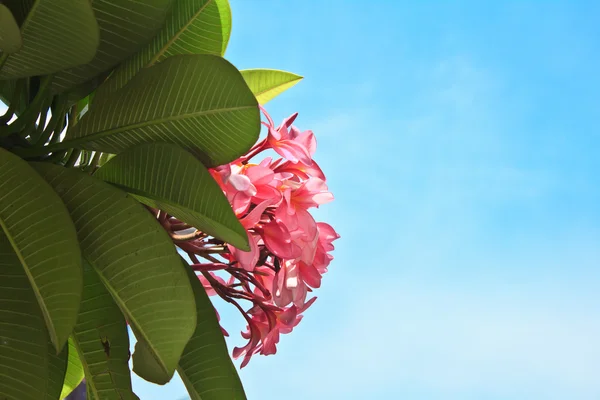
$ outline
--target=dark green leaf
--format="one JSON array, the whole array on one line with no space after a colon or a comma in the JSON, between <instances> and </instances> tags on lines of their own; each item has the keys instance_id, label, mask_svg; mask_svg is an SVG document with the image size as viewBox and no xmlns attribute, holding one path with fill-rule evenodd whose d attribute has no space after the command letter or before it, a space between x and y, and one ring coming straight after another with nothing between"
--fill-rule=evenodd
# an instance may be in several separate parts
<instances>
[{"instance_id":1,"label":"dark green leaf","mask_svg":"<svg viewBox=\"0 0 600 400\"><path fill-rule=\"evenodd\" d=\"M198 229L221 239L239 248L249 251L248 238L246 232L233 212L229 202L206 168L189 153L173 144L151 143L134 147L114 157L95 173L96 177L116 185L127 191L144 204L163 210Z\"/></svg>"},{"instance_id":2,"label":"dark green leaf","mask_svg":"<svg viewBox=\"0 0 600 400\"><path fill-rule=\"evenodd\" d=\"M22 40L19 27L13 16L11 11L4 5L0 3L0 54L3 52L7 54L11 54L14 53L20 49L22 44Z\"/></svg>"},{"instance_id":3,"label":"dark green leaf","mask_svg":"<svg viewBox=\"0 0 600 400\"><path fill-rule=\"evenodd\" d=\"M96 399L128 399L128 394L132 392L131 381L128 363L129 353L129 339L126 322L119 308L104 285L96 272L88 263L84 261L84 289L82 303L78 321L73 333L72 339L78 350L79 355L86 378L86 384Z\"/></svg>"},{"instance_id":4,"label":"dark green leaf","mask_svg":"<svg viewBox=\"0 0 600 400\"><path fill-rule=\"evenodd\" d=\"M113 67L131 55L151 39L162 25L173 0L92 0L92 7L98 21L100 32L100 44L94 58L85 64L59 73L54 79L54 92L61 92L76 85L82 84Z\"/></svg>"},{"instance_id":5,"label":"dark green leaf","mask_svg":"<svg viewBox=\"0 0 600 400\"><path fill-rule=\"evenodd\" d=\"M76 321L81 295L82 286L81 255L75 229L64 204L53 190L27 163L6 150L0 149L0 225L17 255L34 291L49 331L51 339L58 353L66 342Z\"/></svg>"},{"instance_id":6,"label":"dark green leaf","mask_svg":"<svg viewBox=\"0 0 600 400\"><path fill-rule=\"evenodd\" d=\"M0 66L4 64L0 72L0 79L5 79L50 74L88 62L93 58L99 43L99 30L91 7L88 1L59 0L36 0L33 4L21 26L22 46L20 50L12 55L4 54L0 56ZM10 9L21 8L21 0L9 0L4 2Z\"/></svg>"},{"instance_id":7,"label":"dark green leaf","mask_svg":"<svg viewBox=\"0 0 600 400\"><path fill-rule=\"evenodd\" d=\"M48 340L43 318L26 274L7 237L0 230L0 399L39 400L45 398L48 376Z\"/></svg>"},{"instance_id":8,"label":"dark green leaf","mask_svg":"<svg viewBox=\"0 0 600 400\"><path fill-rule=\"evenodd\" d=\"M238 375L229 355L225 341L218 322L214 308L198 278L192 270L186 264L186 268L195 296L198 321L195 332L185 349L178 366L177 370L185 385L192 400L218 400L222 399L245 400L246 396Z\"/></svg>"},{"instance_id":9,"label":"dark green leaf","mask_svg":"<svg viewBox=\"0 0 600 400\"><path fill-rule=\"evenodd\" d=\"M78 171L44 163L33 163L36 170L45 178L61 197L66 205L76 226L84 259L92 266L139 338L147 343L157 361L166 374L173 374L183 349L193 333L196 323L195 302L187 276L175 249L168 235L151 214L130 196L106 183Z\"/></svg>"},{"instance_id":10,"label":"dark green leaf","mask_svg":"<svg viewBox=\"0 0 600 400\"><path fill-rule=\"evenodd\" d=\"M232 161L245 153L257 140L260 130L260 117L256 99L235 67L220 57L211 55L189 55L170 57L152 67L142 70L123 88L107 96L96 96L93 107L74 128L67 132L68 144L91 150L113 153L118 153L137 144L160 141L177 144L201 159L208 166L216 166Z\"/></svg>"},{"instance_id":11,"label":"dark green leaf","mask_svg":"<svg viewBox=\"0 0 600 400\"><path fill-rule=\"evenodd\" d=\"M80 384L84 377L84 371L77 350L75 343L71 336L68 341L68 359L67 368L64 381L62 385L62 390L59 398L63 399L69 395ZM82 302L85 302L85 293ZM84 273L84 286L85 284L85 271Z\"/></svg>"},{"instance_id":12,"label":"dark green leaf","mask_svg":"<svg viewBox=\"0 0 600 400\"><path fill-rule=\"evenodd\" d=\"M166 20L160 32L141 50L118 67L107 82L98 91L108 93L120 88L132 78L141 68L148 67L173 55L190 54L208 54L223 55L227 46L231 29L231 11L227 0L175 0L173 7Z\"/></svg>"},{"instance_id":13,"label":"dark green leaf","mask_svg":"<svg viewBox=\"0 0 600 400\"><path fill-rule=\"evenodd\" d=\"M269 69L250 69L240 71L246 82L256 97L260 104L264 104L271 100L283 92L297 84L303 77L289 72Z\"/></svg>"}]
</instances>

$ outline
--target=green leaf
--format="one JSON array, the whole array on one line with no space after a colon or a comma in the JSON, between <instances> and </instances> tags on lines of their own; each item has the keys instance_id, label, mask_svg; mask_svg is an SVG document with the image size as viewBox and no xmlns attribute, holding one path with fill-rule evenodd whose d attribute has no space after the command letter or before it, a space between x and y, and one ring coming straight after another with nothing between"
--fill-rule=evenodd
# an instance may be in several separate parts
<instances>
[{"instance_id":1,"label":"green leaf","mask_svg":"<svg viewBox=\"0 0 600 400\"><path fill-rule=\"evenodd\" d=\"M64 347L60 354L56 355L50 342L47 343L48 352L48 365L49 369L48 382L45 399L48 400L55 400L59 399L65 377L67 367L68 353L69 346Z\"/></svg>"},{"instance_id":2,"label":"green leaf","mask_svg":"<svg viewBox=\"0 0 600 400\"><path fill-rule=\"evenodd\" d=\"M138 144L157 141L177 144L201 159L206 166L216 166L232 161L245 153L257 140L260 130L260 117L256 100L238 70L221 57L210 55L173 56L152 67L143 70L121 89L107 96L96 96L93 107L74 128L67 132L67 141L60 146L76 146L86 149L116 154Z\"/></svg>"},{"instance_id":3,"label":"green leaf","mask_svg":"<svg viewBox=\"0 0 600 400\"><path fill-rule=\"evenodd\" d=\"M44 321L27 276L7 237L0 230L0 399L40 400L45 398L48 376L48 341Z\"/></svg>"},{"instance_id":4,"label":"green leaf","mask_svg":"<svg viewBox=\"0 0 600 400\"><path fill-rule=\"evenodd\" d=\"M14 53L20 49L22 44L20 29L11 12L4 4L0 4L0 53L3 52L7 54L11 54Z\"/></svg>"},{"instance_id":5,"label":"green leaf","mask_svg":"<svg viewBox=\"0 0 600 400\"><path fill-rule=\"evenodd\" d=\"M259 103L263 105L285 91L297 84L303 77L289 72L269 69L250 69L240 71L246 82L256 97Z\"/></svg>"},{"instance_id":6,"label":"green leaf","mask_svg":"<svg viewBox=\"0 0 600 400\"><path fill-rule=\"evenodd\" d=\"M160 32L147 45L117 68L109 79L98 91L103 94L112 92L124 86L140 69L151 66L173 55L190 54L213 54L222 56L225 52L230 35L231 27L231 11L227 0L175 0L171 11Z\"/></svg>"},{"instance_id":7,"label":"green leaf","mask_svg":"<svg viewBox=\"0 0 600 400\"><path fill-rule=\"evenodd\" d=\"M53 88L55 92L61 92L76 85L81 84L110 69L134 53L151 39L161 27L170 8L173 0L92 0L93 11L97 18L100 32L100 44L94 58L85 64L69 69L58 74L55 78Z\"/></svg>"},{"instance_id":8,"label":"green leaf","mask_svg":"<svg viewBox=\"0 0 600 400\"><path fill-rule=\"evenodd\" d=\"M86 378L86 385L96 399L128 399L128 395L132 389L128 363L129 355L129 339L126 322L119 308L93 267L84 261L84 290L81 308L77 324L74 329L72 339L77 349Z\"/></svg>"},{"instance_id":9,"label":"green leaf","mask_svg":"<svg viewBox=\"0 0 600 400\"><path fill-rule=\"evenodd\" d=\"M68 357L67 368L59 399L63 399L69 395L75 388L77 388L84 378L84 372L82 364L78 354L76 346L73 337L70 337L68 341ZM85 293L82 302L85 302ZM84 274L84 285L85 283L85 272Z\"/></svg>"},{"instance_id":10,"label":"green leaf","mask_svg":"<svg viewBox=\"0 0 600 400\"><path fill-rule=\"evenodd\" d=\"M152 353L147 344L142 340L138 340L136 343L132 359L133 363L133 371L139 376L151 382L162 385L168 383L172 377L172 375L166 373L152 355Z\"/></svg>"},{"instance_id":11,"label":"green leaf","mask_svg":"<svg viewBox=\"0 0 600 400\"><path fill-rule=\"evenodd\" d=\"M186 268L195 296L198 321L195 332L185 349L178 366L177 371L184 383L192 400L218 400L222 399L245 400L246 396L237 372L228 353L227 347L216 316L215 310L198 278L187 264Z\"/></svg>"},{"instance_id":12,"label":"green leaf","mask_svg":"<svg viewBox=\"0 0 600 400\"><path fill-rule=\"evenodd\" d=\"M95 177L116 185L132 194L139 201L152 207L163 210L198 229L221 239L239 248L249 251L248 237L245 230L234 213L229 202L206 168L189 153L173 144L149 143L134 147L114 157L95 173Z\"/></svg>"},{"instance_id":13,"label":"green leaf","mask_svg":"<svg viewBox=\"0 0 600 400\"><path fill-rule=\"evenodd\" d=\"M62 349L76 321L81 295L82 286L81 255L75 229L65 206L55 192L27 163L6 150L0 149L0 226L10 242L29 280L41 309L52 342L58 352Z\"/></svg>"},{"instance_id":14,"label":"green leaf","mask_svg":"<svg viewBox=\"0 0 600 400\"><path fill-rule=\"evenodd\" d=\"M70 212L77 230L84 259L92 266L135 332L151 348L153 355L166 374L173 374L184 347L193 333L196 322L195 304L192 290L175 248L168 235L152 215L130 196L106 183L78 171L44 163L31 163L34 167L50 184L61 197Z\"/></svg>"},{"instance_id":15,"label":"green leaf","mask_svg":"<svg viewBox=\"0 0 600 400\"><path fill-rule=\"evenodd\" d=\"M88 1L58 0L36 0L33 4L21 26L22 46L20 50L12 55L4 54L0 57L0 66L3 65L0 74L0 79L4 79L51 74L67 68L87 63L93 58L99 43L99 35L98 26L91 7ZM9 0L3 2L13 10L21 7L21 0Z\"/></svg>"}]
</instances>

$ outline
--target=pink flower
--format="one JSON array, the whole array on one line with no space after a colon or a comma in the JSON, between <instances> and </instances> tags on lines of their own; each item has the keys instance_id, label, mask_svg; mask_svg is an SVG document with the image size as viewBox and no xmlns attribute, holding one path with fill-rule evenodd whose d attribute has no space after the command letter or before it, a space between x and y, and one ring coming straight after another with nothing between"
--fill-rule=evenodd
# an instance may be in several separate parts
<instances>
[{"instance_id":1,"label":"pink flower","mask_svg":"<svg viewBox=\"0 0 600 400\"><path fill-rule=\"evenodd\" d=\"M250 247L250 251L246 252L238 249L228 244L228 248L234 260L238 261L239 265L244 269L248 271L252 271L256 265L259 258L259 237L250 232L249 230L257 225L260 221L264 211L276 201L272 199L267 199L258 205L240 221L243 227L245 228L249 238Z\"/></svg>"},{"instance_id":2,"label":"pink flower","mask_svg":"<svg viewBox=\"0 0 600 400\"><path fill-rule=\"evenodd\" d=\"M316 269L321 273L325 273L329 264L334 257L328 253L334 250L332 242L340 237L330 225L322 222L317 223L318 233L318 242L316 247L316 251L313 263Z\"/></svg>"},{"instance_id":3,"label":"pink flower","mask_svg":"<svg viewBox=\"0 0 600 400\"><path fill-rule=\"evenodd\" d=\"M303 307L307 294L310 289L308 287L316 288L320 287L321 281L321 275L313 265L302 262L287 261L277 273L273 282L273 293L274 303L280 307L284 307L291 303L298 307Z\"/></svg>"},{"instance_id":4,"label":"pink flower","mask_svg":"<svg viewBox=\"0 0 600 400\"><path fill-rule=\"evenodd\" d=\"M276 175L274 171L269 168L269 160L265 160L258 165L248 165L244 172L257 191L252 196L257 200L278 200L276 202L283 197L278 189L281 183L279 178L280 174Z\"/></svg>"},{"instance_id":5,"label":"pink flower","mask_svg":"<svg viewBox=\"0 0 600 400\"><path fill-rule=\"evenodd\" d=\"M251 233L247 232L249 237L250 251L246 252L228 244L228 248L230 252L234 259L238 262L240 267L247 271L253 271L258 261L259 257L259 248L258 243L259 239Z\"/></svg>"},{"instance_id":6,"label":"pink flower","mask_svg":"<svg viewBox=\"0 0 600 400\"><path fill-rule=\"evenodd\" d=\"M323 172L317 163L312 159L310 164L296 163L290 161L286 161L275 168L274 171L278 173L283 173L285 172L293 174L291 175L302 179L307 179L311 176L325 181L325 176Z\"/></svg>"},{"instance_id":7,"label":"pink flower","mask_svg":"<svg viewBox=\"0 0 600 400\"><path fill-rule=\"evenodd\" d=\"M311 155L316 151L316 141L312 131L301 132L291 125L299 114L296 113L285 119L279 127L275 128L273 121L263 108L263 112L268 120L268 124L264 124L268 127L268 133L267 142L273 150L286 159L292 162L296 163L300 162L307 165L312 165Z\"/></svg>"},{"instance_id":8,"label":"pink flower","mask_svg":"<svg viewBox=\"0 0 600 400\"><path fill-rule=\"evenodd\" d=\"M307 180L299 184L287 181L288 188L283 193L285 201L288 207L288 213L293 214L298 209L306 209L324 204L333 200L333 195L329 192L325 181L312 177Z\"/></svg>"},{"instance_id":9,"label":"pink flower","mask_svg":"<svg viewBox=\"0 0 600 400\"><path fill-rule=\"evenodd\" d=\"M243 166L232 163L216 168L212 174L219 184L225 193L236 215L242 215L248 210L252 198L258 191L248 176L245 175Z\"/></svg>"},{"instance_id":10,"label":"pink flower","mask_svg":"<svg viewBox=\"0 0 600 400\"><path fill-rule=\"evenodd\" d=\"M248 341L245 346L233 348L234 358L243 357L241 367L245 366L254 354L270 355L276 353L281 334L289 334L302 318L302 314L317 298L307 300L308 294L321 286L322 276L333 258L330 253L334 249L333 242L340 237L330 225L316 222L308 210L334 200L329 190L323 172L312 158L316 149L316 141L312 131L301 131L292 125L298 114L288 117L276 129L270 116L263 110L267 119L268 137L255 145L248 153L232 163L210 170L213 176L223 190L249 238L250 251L245 252L219 240L200 233L197 239L177 244L192 258L194 270L202 274L200 279L209 295L218 295L238 308L247 321L247 330L241 334ZM270 148L283 157L274 161L268 156L258 164L250 162L255 156ZM211 271L232 275L227 282ZM238 301L249 301L252 305L246 312ZM185 228L185 224L175 220L175 226ZM198 261L197 255L211 262Z\"/></svg>"},{"instance_id":11,"label":"pink flower","mask_svg":"<svg viewBox=\"0 0 600 400\"><path fill-rule=\"evenodd\" d=\"M233 354L234 358L244 357L240 367L242 368L246 366L254 354L270 355L276 353L276 346L279 342L280 334L290 334L302 319L302 313L308 309L316 299L315 296L301 307L292 306L285 309L269 309L256 306L249 310L248 313L251 317L246 319L248 320L247 331L242 332L242 336L250 341L243 347L237 347L233 349Z\"/></svg>"},{"instance_id":12,"label":"pink flower","mask_svg":"<svg viewBox=\"0 0 600 400\"><path fill-rule=\"evenodd\" d=\"M287 259L293 259L301 255L302 250L298 245L293 242L292 237L288 229L281 221L274 220L262 226L262 237L268 249L276 256Z\"/></svg>"},{"instance_id":13,"label":"pink flower","mask_svg":"<svg viewBox=\"0 0 600 400\"><path fill-rule=\"evenodd\" d=\"M265 160L258 165L250 164L245 165L233 163L223 167L218 167L213 174L213 175L224 191L233 208L236 215L242 215L247 212L252 202L258 203L264 200L272 200L272 202L277 202L281 200L282 195L278 188L281 184L281 174L276 174L273 170L269 168L269 160Z\"/></svg>"}]
</instances>

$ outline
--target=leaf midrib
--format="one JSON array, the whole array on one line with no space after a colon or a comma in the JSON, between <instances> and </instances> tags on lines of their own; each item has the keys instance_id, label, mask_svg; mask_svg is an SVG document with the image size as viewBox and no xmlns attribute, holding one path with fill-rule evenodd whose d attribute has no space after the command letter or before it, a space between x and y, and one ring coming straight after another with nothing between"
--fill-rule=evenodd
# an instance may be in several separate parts
<instances>
[{"instance_id":1,"label":"leaf midrib","mask_svg":"<svg viewBox=\"0 0 600 400\"><path fill-rule=\"evenodd\" d=\"M92 378L92 374L87 361L83 355L84 353L81 348L79 342L76 337L75 333L71 334L71 338L77 351L80 361L84 370L84 376ZM88 379L90 380L86 380L86 386L91 386L92 391L95 397L96 398L100 398L95 384L93 379Z\"/></svg>"},{"instance_id":2,"label":"leaf midrib","mask_svg":"<svg viewBox=\"0 0 600 400\"><path fill-rule=\"evenodd\" d=\"M53 322L49 316L49 312L42 296L39 288L31 274L29 265L25 260L20 250L9 231L4 220L0 217L0 227L9 241L13 250L21 263L36 297L38 304L41 308L44 319L49 329L48 330L51 340L57 350L57 354L59 354L58 347L59 347L58 340L56 333L56 328L53 323Z\"/></svg>"},{"instance_id":3,"label":"leaf midrib","mask_svg":"<svg viewBox=\"0 0 600 400\"><path fill-rule=\"evenodd\" d=\"M255 108L254 104L249 106L246 106L223 108L193 112L149 120L132 124L125 125L115 128L108 129L91 134L77 137L61 142L61 148L65 148L71 145L94 141L111 135L116 134L130 130L142 128L149 126L157 125L189 118L193 118L201 116L221 113ZM81 127L81 122L76 126Z\"/></svg>"},{"instance_id":4,"label":"leaf midrib","mask_svg":"<svg viewBox=\"0 0 600 400\"><path fill-rule=\"evenodd\" d=\"M165 44L155 55L148 63L146 66L147 68L157 62L158 60L167 50L188 28L195 20L204 10L210 4L215 0L208 0L205 5L201 7L179 31L169 40Z\"/></svg>"},{"instance_id":5,"label":"leaf midrib","mask_svg":"<svg viewBox=\"0 0 600 400\"><path fill-rule=\"evenodd\" d=\"M96 268L95 264L91 262L86 258L86 260L94 269L98 275L104 286L111 295L115 302L123 313L126 314L127 318L132 325L136 328L135 331L139 333L145 343L151 351L152 356L157 362L165 374L168 375L169 373L168 369L162 360L158 355L154 346L150 342L144 332L137 328L140 326L135 318L128 310L126 306L112 286L108 280L104 276L100 270ZM136 338L139 340L141 338Z\"/></svg>"},{"instance_id":6,"label":"leaf midrib","mask_svg":"<svg viewBox=\"0 0 600 400\"><path fill-rule=\"evenodd\" d=\"M269 88L259 92L255 93L256 98L257 97L261 95L269 92L279 88L285 85L292 83L296 81L299 81L303 79L303 77L297 77L299 78L292 79L283 83L277 85L277 86Z\"/></svg>"},{"instance_id":7,"label":"leaf midrib","mask_svg":"<svg viewBox=\"0 0 600 400\"><path fill-rule=\"evenodd\" d=\"M190 392L188 389L188 393L189 395L191 400L202 400L202 398L197 392L193 384L189 378L187 376L183 368L178 364L176 369L178 374L179 374L181 379L184 383L184 385L187 390L188 385L194 391Z\"/></svg>"}]
</instances>

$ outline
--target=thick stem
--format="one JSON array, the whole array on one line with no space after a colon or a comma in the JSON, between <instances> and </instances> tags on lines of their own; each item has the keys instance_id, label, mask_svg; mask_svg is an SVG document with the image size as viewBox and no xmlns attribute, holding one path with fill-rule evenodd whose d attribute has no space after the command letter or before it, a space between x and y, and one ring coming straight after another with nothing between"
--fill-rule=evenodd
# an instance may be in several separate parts
<instances>
[{"instance_id":1,"label":"thick stem","mask_svg":"<svg viewBox=\"0 0 600 400\"><path fill-rule=\"evenodd\" d=\"M5 114L0 117L0 125L8 123L13 116L18 107L20 103L20 99L22 90L25 85L25 80L20 78L17 82L9 104L8 103L8 108Z\"/></svg>"},{"instance_id":2,"label":"thick stem","mask_svg":"<svg viewBox=\"0 0 600 400\"><path fill-rule=\"evenodd\" d=\"M74 149L72 153L70 155L65 165L66 168L74 167L81 153L81 150L77 149Z\"/></svg>"},{"instance_id":3,"label":"thick stem","mask_svg":"<svg viewBox=\"0 0 600 400\"><path fill-rule=\"evenodd\" d=\"M31 124L35 124L36 121L41 108L45 102L51 85L53 76L51 75L47 75L41 79L40 86L38 91L33 100L19 117L9 125L4 126L0 126L0 137L7 136L21 131Z\"/></svg>"},{"instance_id":4,"label":"thick stem","mask_svg":"<svg viewBox=\"0 0 600 400\"><path fill-rule=\"evenodd\" d=\"M244 164L248 163L251 159L260 153L268 148L267 145L267 139L265 139L253 147L254 150L251 150L249 154L241 158L243 164Z\"/></svg>"},{"instance_id":5,"label":"thick stem","mask_svg":"<svg viewBox=\"0 0 600 400\"><path fill-rule=\"evenodd\" d=\"M207 263L209 264L191 264L190 267L195 271L200 272L207 271L205 272L211 271L215 271L227 269L229 266L226 264Z\"/></svg>"}]
</instances>

